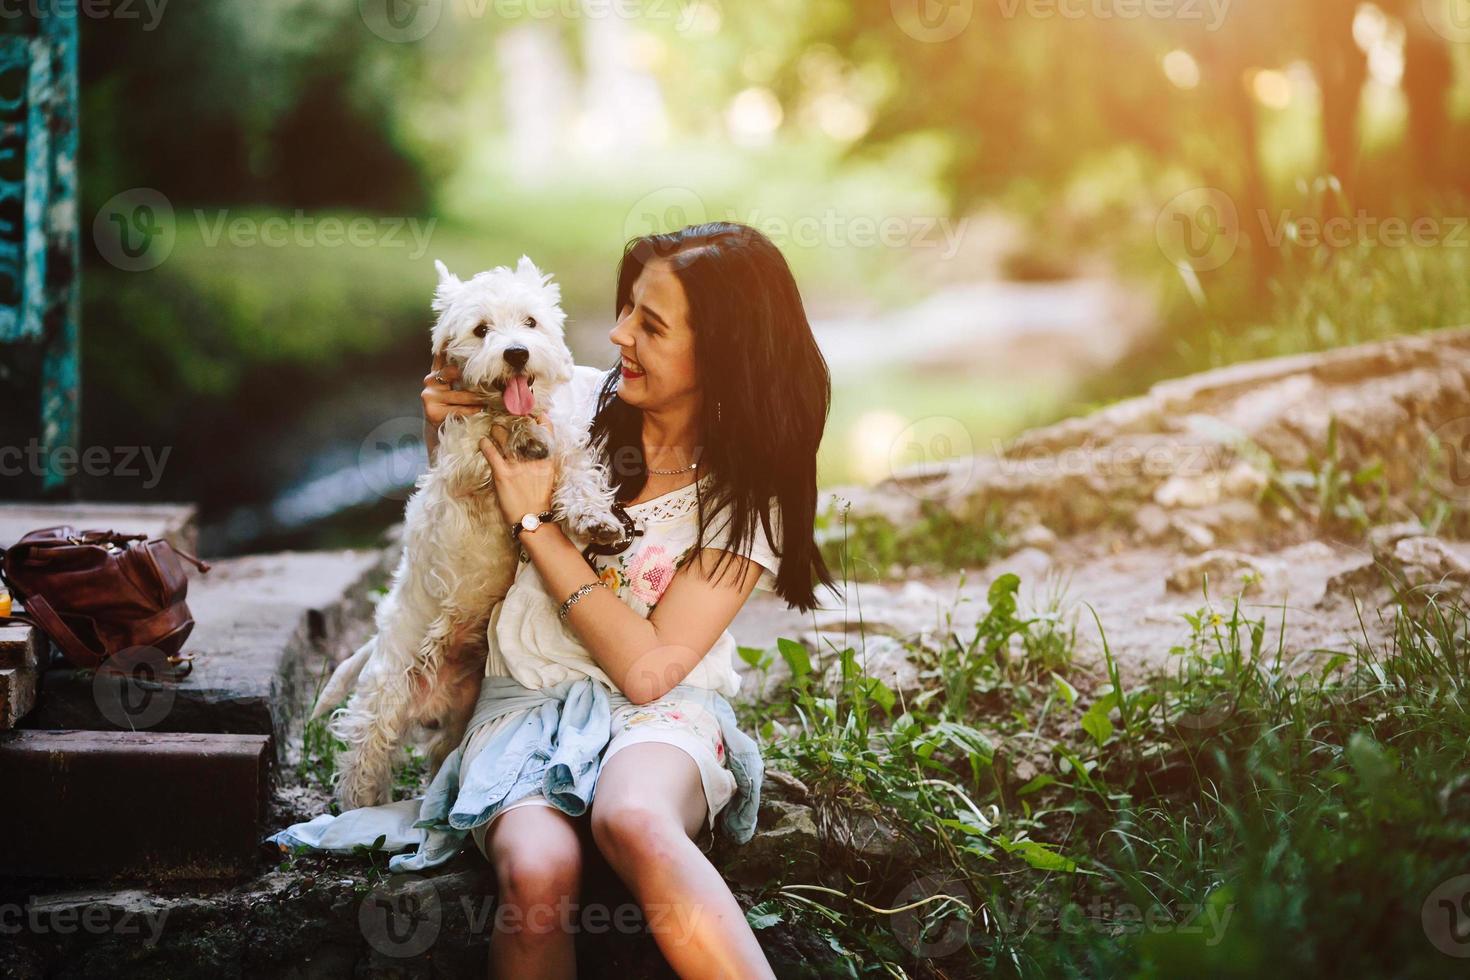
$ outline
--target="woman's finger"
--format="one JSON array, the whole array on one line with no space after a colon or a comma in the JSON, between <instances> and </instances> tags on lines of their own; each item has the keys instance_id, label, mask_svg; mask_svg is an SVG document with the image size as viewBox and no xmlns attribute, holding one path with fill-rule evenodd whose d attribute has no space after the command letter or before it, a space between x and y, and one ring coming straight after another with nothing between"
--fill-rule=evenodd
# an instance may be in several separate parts
<instances>
[{"instance_id":1,"label":"woman's finger","mask_svg":"<svg viewBox=\"0 0 1470 980\"><path fill-rule=\"evenodd\" d=\"M489 463L493 474L498 482L505 461L498 447L493 440L487 437L482 437L479 443L480 450Z\"/></svg>"},{"instance_id":2,"label":"woman's finger","mask_svg":"<svg viewBox=\"0 0 1470 980\"><path fill-rule=\"evenodd\" d=\"M474 392L450 390L443 390L438 397L440 402L447 405L480 406L487 404L489 399L485 396Z\"/></svg>"},{"instance_id":3,"label":"woman's finger","mask_svg":"<svg viewBox=\"0 0 1470 980\"><path fill-rule=\"evenodd\" d=\"M424 382L425 386L439 386L448 391L453 383L460 377L460 372L458 367L447 362L447 355L441 350L435 354L430 372L425 377Z\"/></svg>"}]
</instances>

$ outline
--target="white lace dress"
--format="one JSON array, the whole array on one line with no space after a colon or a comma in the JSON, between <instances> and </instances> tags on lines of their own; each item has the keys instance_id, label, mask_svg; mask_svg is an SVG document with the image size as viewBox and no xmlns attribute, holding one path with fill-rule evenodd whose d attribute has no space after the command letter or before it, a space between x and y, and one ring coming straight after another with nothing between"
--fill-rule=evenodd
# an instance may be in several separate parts
<instances>
[{"instance_id":1,"label":"white lace dress","mask_svg":"<svg viewBox=\"0 0 1470 980\"><path fill-rule=\"evenodd\" d=\"M556 616L562 597L550 597L532 561L521 562L515 580L505 599L494 607L490 622L486 676L510 676L525 687L539 689L588 675L613 686L578 639L572 627ZM634 611L647 618L681 565L690 559L699 526L695 483L624 509L642 532L621 554L591 556L602 580ZM682 683L732 697L738 693L740 680L735 668L737 645L727 629ZM577 367L570 395L577 399L579 422L590 422L603 372L592 367ZM774 591L779 563L757 519L754 544L743 554L764 568L755 588ZM705 547L718 549L728 542L728 513L715 516L706 534ZM770 503L774 542L780 543L780 511L774 497ZM580 552L590 543L563 528ZM707 494L709 476L698 481Z\"/></svg>"}]
</instances>

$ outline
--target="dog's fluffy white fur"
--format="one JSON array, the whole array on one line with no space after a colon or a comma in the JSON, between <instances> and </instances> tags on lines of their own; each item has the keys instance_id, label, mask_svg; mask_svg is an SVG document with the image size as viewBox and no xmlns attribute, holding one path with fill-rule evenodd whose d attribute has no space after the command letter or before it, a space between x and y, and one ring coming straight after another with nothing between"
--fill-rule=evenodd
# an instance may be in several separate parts
<instances>
[{"instance_id":1,"label":"dog's fluffy white fur","mask_svg":"<svg viewBox=\"0 0 1470 980\"><path fill-rule=\"evenodd\" d=\"M622 533L605 467L588 452L586 428L570 421L571 398L557 396L573 378L573 358L565 342L559 288L525 256L515 269L497 267L463 282L436 261L440 279L432 307L439 315L432 333L433 347L461 370L461 387L488 395L488 409L468 417L450 415L441 428L435 464L419 479L406 507L403 553L389 591L376 610L376 635L336 669L313 709L315 719L351 693L346 705L334 711L328 729L347 744L336 760L334 791L344 810L391 801L393 766L407 734L415 723L433 732L428 752L432 774L462 739L485 671L487 621L494 603L505 596L514 578L519 554L492 490L492 473L478 445L497 422L509 429L504 451L524 460L556 456L560 468L552 509L576 533L598 541L617 541ZM502 396L505 383L518 373L530 380L536 410L546 412L554 430L551 435L531 417L508 413ZM519 361L521 348L527 353L519 369L505 355Z\"/></svg>"}]
</instances>

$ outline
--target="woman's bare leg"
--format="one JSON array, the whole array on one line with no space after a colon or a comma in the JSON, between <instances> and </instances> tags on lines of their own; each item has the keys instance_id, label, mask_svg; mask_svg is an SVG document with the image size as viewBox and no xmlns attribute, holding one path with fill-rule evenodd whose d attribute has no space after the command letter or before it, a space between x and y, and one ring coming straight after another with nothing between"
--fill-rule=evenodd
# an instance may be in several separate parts
<instances>
[{"instance_id":1,"label":"woman's bare leg","mask_svg":"<svg viewBox=\"0 0 1470 980\"><path fill-rule=\"evenodd\" d=\"M639 901L662 953L680 977L737 980L774 976L740 906L720 875L692 839L707 819L707 806L697 765L684 751L672 745L650 742L627 746L605 762L593 793L592 832L600 851Z\"/></svg>"},{"instance_id":2,"label":"woman's bare leg","mask_svg":"<svg viewBox=\"0 0 1470 980\"><path fill-rule=\"evenodd\" d=\"M582 866L581 845L573 819L558 810L538 805L526 805L506 811L493 822L485 835L485 849L496 874L499 889L489 956L490 977L511 980L526 978L573 978L576 974L574 935L563 928L564 911L578 900Z\"/></svg>"}]
</instances>

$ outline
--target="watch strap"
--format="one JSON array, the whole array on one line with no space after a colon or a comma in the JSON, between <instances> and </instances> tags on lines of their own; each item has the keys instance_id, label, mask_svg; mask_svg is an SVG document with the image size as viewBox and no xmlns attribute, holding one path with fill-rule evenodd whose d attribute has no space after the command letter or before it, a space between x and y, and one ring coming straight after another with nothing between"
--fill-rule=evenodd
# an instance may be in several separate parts
<instances>
[{"instance_id":1,"label":"watch strap","mask_svg":"<svg viewBox=\"0 0 1470 980\"><path fill-rule=\"evenodd\" d=\"M513 539L518 540L520 535L524 528L521 520L517 520L510 531ZM544 523L552 520L554 516L554 511L548 510L536 515L538 520Z\"/></svg>"}]
</instances>

